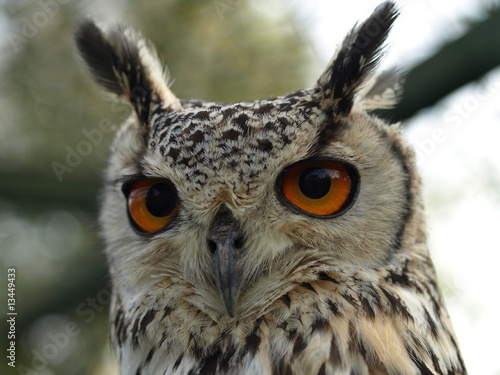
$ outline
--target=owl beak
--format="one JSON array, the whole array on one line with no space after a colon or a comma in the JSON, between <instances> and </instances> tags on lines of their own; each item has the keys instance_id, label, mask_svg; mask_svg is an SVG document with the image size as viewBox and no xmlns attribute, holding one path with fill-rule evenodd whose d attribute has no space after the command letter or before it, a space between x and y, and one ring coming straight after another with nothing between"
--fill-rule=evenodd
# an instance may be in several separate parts
<instances>
[{"instance_id":1,"label":"owl beak","mask_svg":"<svg viewBox=\"0 0 500 375\"><path fill-rule=\"evenodd\" d=\"M219 293L229 316L234 317L236 305L240 290L240 271L238 263L243 246L243 238L242 233L237 224L232 215L228 216L227 213L224 215L218 215L215 220L209 232L208 239L209 247L214 256L215 276L215 282Z\"/></svg>"}]
</instances>

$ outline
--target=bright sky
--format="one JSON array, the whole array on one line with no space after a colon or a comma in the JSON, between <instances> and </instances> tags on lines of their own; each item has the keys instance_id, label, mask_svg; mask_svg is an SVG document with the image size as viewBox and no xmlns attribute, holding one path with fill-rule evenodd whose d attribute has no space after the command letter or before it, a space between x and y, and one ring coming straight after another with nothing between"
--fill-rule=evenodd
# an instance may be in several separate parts
<instances>
[{"instance_id":1,"label":"bright sky","mask_svg":"<svg viewBox=\"0 0 500 375\"><path fill-rule=\"evenodd\" d=\"M500 137L500 68L485 77L482 83L467 86L444 100L433 109L425 111L409 123L407 137L418 151L420 168L424 183L424 195L426 202L431 251L446 295L448 307L469 373L485 375L500 375L499 344L500 331L499 316L500 309L498 267L500 263L500 238L497 232L500 228L500 153L497 148ZM387 67L396 65L408 67L431 54L446 41L458 37L467 27L462 21L481 18L487 5L493 2L484 0L431 1L399 0L401 13L389 40L390 47L383 65ZM354 23L367 17L381 1L377 0L338 1L324 0L301 2L294 0L293 6L298 7L308 23L315 51L321 64L326 64L337 45Z\"/></svg>"}]
</instances>

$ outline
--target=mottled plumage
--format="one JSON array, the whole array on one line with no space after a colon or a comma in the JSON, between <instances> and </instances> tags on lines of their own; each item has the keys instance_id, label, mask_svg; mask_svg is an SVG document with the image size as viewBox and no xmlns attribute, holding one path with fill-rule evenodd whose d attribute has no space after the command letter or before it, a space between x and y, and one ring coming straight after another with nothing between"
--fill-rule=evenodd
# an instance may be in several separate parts
<instances>
[{"instance_id":1,"label":"mottled plumage","mask_svg":"<svg viewBox=\"0 0 500 375\"><path fill-rule=\"evenodd\" d=\"M117 133L105 179L101 219L112 280L111 340L123 374L319 374L342 375L393 374L466 374L427 248L419 181L413 153L401 136L397 125L389 125L366 110L385 107L394 101L397 82L389 73L373 78L383 44L397 14L394 4L387 1L348 35L315 86L279 98L232 104L177 99L170 90L156 56L139 35L123 27L106 32L90 21L83 24L75 35L79 53L97 82L130 103L136 111Z\"/></svg>"}]
</instances>

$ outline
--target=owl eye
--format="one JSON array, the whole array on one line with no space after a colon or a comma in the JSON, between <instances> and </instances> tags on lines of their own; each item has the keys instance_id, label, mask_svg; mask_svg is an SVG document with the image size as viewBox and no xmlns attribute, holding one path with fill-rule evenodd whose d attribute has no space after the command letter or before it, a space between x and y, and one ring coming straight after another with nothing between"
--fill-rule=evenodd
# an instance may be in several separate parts
<instances>
[{"instance_id":1,"label":"owl eye","mask_svg":"<svg viewBox=\"0 0 500 375\"><path fill-rule=\"evenodd\" d=\"M357 173L352 166L337 161L323 160L307 160L296 164L289 167L283 172L279 181L282 197L296 208L310 215L322 217L331 217L345 212L350 206L355 196L357 189Z\"/></svg>"},{"instance_id":2,"label":"owl eye","mask_svg":"<svg viewBox=\"0 0 500 375\"><path fill-rule=\"evenodd\" d=\"M127 203L129 216L138 231L144 233L153 233L167 226L174 218L179 208L179 201L177 191L174 185L169 180L141 179L133 182L124 188L125 193L127 197Z\"/></svg>"}]
</instances>

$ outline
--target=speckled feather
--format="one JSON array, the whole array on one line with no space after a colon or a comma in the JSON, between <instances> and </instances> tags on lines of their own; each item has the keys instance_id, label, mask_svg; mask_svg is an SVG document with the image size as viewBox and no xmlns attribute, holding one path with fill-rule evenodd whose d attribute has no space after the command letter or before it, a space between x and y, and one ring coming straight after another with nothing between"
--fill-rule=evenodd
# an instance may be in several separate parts
<instances>
[{"instance_id":1,"label":"speckled feather","mask_svg":"<svg viewBox=\"0 0 500 375\"><path fill-rule=\"evenodd\" d=\"M394 4L386 1L366 21L352 30L314 87L268 100L231 104L177 99L170 91L156 56L136 32L105 32L90 21L83 24L75 36L80 54L99 84L131 103L136 111L119 131L112 146L110 163L105 177L101 221L112 280L111 339L122 374L299 374L359 375L378 374L466 374L450 320L446 311L427 248L419 179L413 153L401 136L398 125L389 125L365 111L378 107L387 107L395 95L385 94L398 83L391 75L381 75L386 83L372 77L386 37L397 15ZM287 205L277 187L281 172L296 162L318 159L338 160L354 166L359 174L359 190L351 207L340 215L326 218L312 217ZM152 236L138 233L130 226L121 185L138 177L168 179L176 187L181 204L174 221ZM233 314L229 314L220 296L214 272L214 257L207 244L207 235L223 210L244 234L244 247L238 262L242 287Z\"/></svg>"}]
</instances>

